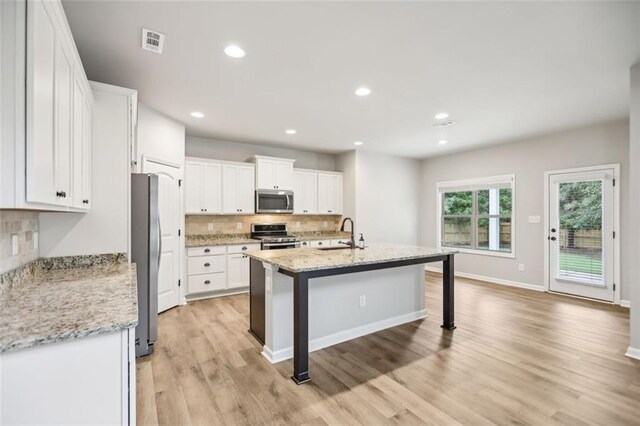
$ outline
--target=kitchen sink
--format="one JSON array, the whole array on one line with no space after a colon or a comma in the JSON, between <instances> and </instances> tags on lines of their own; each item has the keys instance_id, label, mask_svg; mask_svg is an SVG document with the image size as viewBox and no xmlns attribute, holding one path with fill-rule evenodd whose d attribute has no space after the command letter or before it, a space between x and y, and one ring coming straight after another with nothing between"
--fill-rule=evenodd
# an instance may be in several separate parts
<instances>
[{"instance_id":1,"label":"kitchen sink","mask_svg":"<svg viewBox=\"0 0 640 426\"><path fill-rule=\"evenodd\" d=\"M347 246L335 246L333 247L316 247L317 250L327 251L334 250L340 250L351 249L351 247Z\"/></svg>"}]
</instances>

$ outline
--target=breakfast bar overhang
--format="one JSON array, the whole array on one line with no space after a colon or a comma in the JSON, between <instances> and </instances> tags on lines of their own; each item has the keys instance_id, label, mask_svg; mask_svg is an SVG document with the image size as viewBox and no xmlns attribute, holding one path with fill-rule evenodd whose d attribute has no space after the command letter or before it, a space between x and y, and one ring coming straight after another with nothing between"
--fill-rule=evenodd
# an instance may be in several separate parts
<instances>
[{"instance_id":1,"label":"breakfast bar overhang","mask_svg":"<svg viewBox=\"0 0 640 426\"><path fill-rule=\"evenodd\" d=\"M455 329L454 314L454 259L455 251L396 245L375 245L364 249L337 249L331 250L297 249L270 251L259 251L247 253L251 259L251 322L250 331L265 344L264 333L257 330L253 323L260 323L261 318L253 318L257 316L266 316L267 328L274 327L274 319L269 317L277 314L278 309L268 309L259 305L275 291L275 275L290 277L292 281L293 329L293 341L292 350L294 369L292 378L298 385L309 381L309 313L310 279L313 283L319 278L340 276L352 273L350 281L339 285L346 288L357 277L362 277L367 282L372 280L371 270L387 274L385 280L402 282L407 275L414 284L419 277L421 290L418 294L424 309L424 263L443 262L443 318L442 327L448 330ZM265 286L265 274L272 274ZM380 271L392 269L391 273ZM272 343L269 352L274 349ZM274 331L267 330L267 334Z\"/></svg>"}]
</instances>

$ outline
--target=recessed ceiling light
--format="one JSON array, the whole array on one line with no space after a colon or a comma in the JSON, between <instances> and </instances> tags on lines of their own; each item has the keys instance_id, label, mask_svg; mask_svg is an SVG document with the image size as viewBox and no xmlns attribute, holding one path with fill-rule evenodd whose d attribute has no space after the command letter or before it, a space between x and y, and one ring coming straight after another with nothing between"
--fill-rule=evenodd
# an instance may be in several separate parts
<instances>
[{"instance_id":1,"label":"recessed ceiling light","mask_svg":"<svg viewBox=\"0 0 640 426\"><path fill-rule=\"evenodd\" d=\"M236 45L230 45L226 47L225 46L224 53L228 56L234 58L242 58L245 56L245 52L243 49Z\"/></svg>"},{"instance_id":2,"label":"recessed ceiling light","mask_svg":"<svg viewBox=\"0 0 640 426\"><path fill-rule=\"evenodd\" d=\"M362 141L356 141L353 143L355 146L359 146L363 145L363 142Z\"/></svg>"},{"instance_id":3,"label":"recessed ceiling light","mask_svg":"<svg viewBox=\"0 0 640 426\"><path fill-rule=\"evenodd\" d=\"M449 116L449 114L445 112L440 112L442 113L438 113L433 117L438 120L442 120L448 118Z\"/></svg>"},{"instance_id":4,"label":"recessed ceiling light","mask_svg":"<svg viewBox=\"0 0 640 426\"><path fill-rule=\"evenodd\" d=\"M193 113L192 111L190 115L195 118L203 118L204 116L205 115L201 112L195 111Z\"/></svg>"},{"instance_id":5,"label":"recessed ceiling light","mask_svg":"<svg viewBox=\"0 0 640 426\"><path fill-rule=\"evenodd\" d=\"M286 132L284 133L291 135L295 134L298 132L294 129L288 129L284 131Z\"/></svg>"},{"instance_id":6,"label":"recessed ceiling light","mask_svg":"<svg viewBox=\"0 0 640 426\"><path fill-rule=\"evenodd\" d=\"M442 139L444 140L440 140L439 139L438 144L443 145L447 144L448 142L449 141Z\"/></svg>"},{"instance_id":7,"label":"recessed ceiling light","mask_svg":"<svg viewBox=\"0 0 640 426\"><path fill-rule=\"evenodd\" d=\"M356 95L359 96L366 96L370 95L372 91L367 87L359 87L355 92Z\"/></svg>"}]
</instances>

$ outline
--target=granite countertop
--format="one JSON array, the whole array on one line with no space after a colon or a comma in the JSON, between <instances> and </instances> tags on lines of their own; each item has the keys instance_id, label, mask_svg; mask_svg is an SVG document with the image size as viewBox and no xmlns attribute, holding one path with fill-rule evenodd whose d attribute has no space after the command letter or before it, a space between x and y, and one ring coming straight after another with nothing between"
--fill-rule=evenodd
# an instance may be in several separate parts
<instances>
[{"instance_id":1,"label":"granite countertop","mask_svg":"<svg viewBox=\"0 0 640 426\"><path fill-rule=\"evenodd\" d=\"M298 236L301 241L311 241L315 240L336 239L350 239L350 232L330 231L312 231L310 232L300 232L298 233L294 232L293 234Z\"/></svg>"},{"instance_id":2,"label":"granite countertop","mask_svg":"<svg viewBox=\"0 0 640 426\"><path fill-rule=\"evenodd\" d=\"M454 250L447 250L423 247L387 244L376 244L362 249L342 249L336 250L302 249L274 250L251 251L246 254L250 257L295 273L354 266L373 264L438 256L458 253Z\"/></svg>"},{"instance_id":3,"label":"granite countertop","mask_svg":"<svg viewBox=\"0 0 640 426\"><path fill-rule=\"evenodd\" d=\"M138 321L137 298L137 276L135 264L123 263L109 263L86 267L77 267L71 264L69 268L47 270L43 269L29 279L6 289L0 297L0 353L18 350L40 345L113 332L135 326Z\"/></svg>"},{"instance_id":4,"label":"granite countertop","mask_svg":"<svg viewBox=\"0 0 640 426\"><path fill-rule=\"evenodd\" d=\"M207 234L187 235L185 238L185 247L191 247L215 246L224 245L257 244L261 241L250 238L250 234L243 233L239 234ZM308 241L330 239L350 238L350 232L322 231L304 231L302 232L292 232L292 235L298 236L301 241Z\"/></svg>"},{"instance_id":5,"label":"granite countertop","mask_svg":"<svg viewBox=\"0 0 640 426\"><path fill-rule=\"evenodd\" d=\"M201 235L187 235L185 238L185 243L186 247L196 247L209 246L228 245L253 244L259 244L260 241L250 238L250 234L203 234Z\"/></svg>"}]
</instances>

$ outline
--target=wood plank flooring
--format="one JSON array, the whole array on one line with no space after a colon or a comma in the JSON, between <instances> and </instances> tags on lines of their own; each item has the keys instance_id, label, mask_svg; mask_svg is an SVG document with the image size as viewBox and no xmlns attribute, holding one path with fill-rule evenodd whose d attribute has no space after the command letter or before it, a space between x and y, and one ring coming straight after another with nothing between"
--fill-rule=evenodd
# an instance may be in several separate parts
<instances>
[{"instance_id":1,"label":"wood plank flooring","mask_svg":"<svg viewBox=\"0 0 640 426\"><path fill-rule=\"evenodd\" d=\"M165 312L159 316L159 335L154 354L137 362L137 412L139 425L271 424L340 425L452 424L619 425L640 425L640 363L623 355L628 345L629 310L604 304L456 278L456 331L441 330L441 276L430 273L425 281L429 318L386 330L312 353L310 359L311 383L297 387L290 379L292 361L271 365L260 354L260 346L248 333L248 296L243 295L200 301Z\"/></svg>"}]
</instances>

